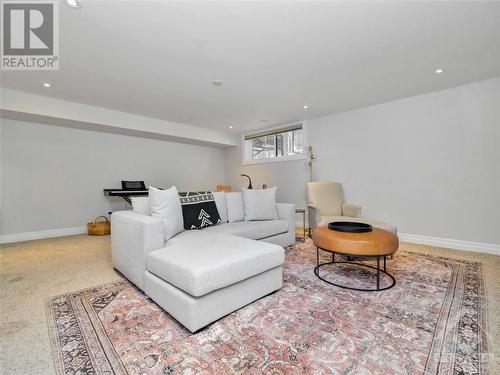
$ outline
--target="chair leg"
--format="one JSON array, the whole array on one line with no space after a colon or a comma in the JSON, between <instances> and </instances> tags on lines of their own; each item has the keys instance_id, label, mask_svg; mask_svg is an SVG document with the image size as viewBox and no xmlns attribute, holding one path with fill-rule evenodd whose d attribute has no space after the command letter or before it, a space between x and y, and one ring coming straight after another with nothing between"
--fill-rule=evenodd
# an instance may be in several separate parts
<instances>
[{"instance_id":1,"label":"chair leg","mask_svg":"<svg viewBox=\"0 0 500 375\"><path fill-rule=\"evenodd\" d=\"M308 229L308 236L311 237L312 235L311 234L312 230L310 226Z\"/></svg>"}]
</instances>

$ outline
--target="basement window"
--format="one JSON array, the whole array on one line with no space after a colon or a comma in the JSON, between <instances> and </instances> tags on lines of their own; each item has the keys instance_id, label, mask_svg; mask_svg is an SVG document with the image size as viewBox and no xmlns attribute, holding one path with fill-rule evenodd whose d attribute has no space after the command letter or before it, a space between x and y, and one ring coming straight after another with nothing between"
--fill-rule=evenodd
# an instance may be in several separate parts
<instances>
[{"instance_id":1,"label":"basement window","mask_svg":"<svg viewBox=\"0 0 500 375\"><path fill-rule=\"evenodd\" d=\"M243 152L242 159L242 164L252 164L277 161L304 159L306 158L305 147L305 123L297 123L243 135L242 138L242 148Z\"/></svg>"}]
</instances>

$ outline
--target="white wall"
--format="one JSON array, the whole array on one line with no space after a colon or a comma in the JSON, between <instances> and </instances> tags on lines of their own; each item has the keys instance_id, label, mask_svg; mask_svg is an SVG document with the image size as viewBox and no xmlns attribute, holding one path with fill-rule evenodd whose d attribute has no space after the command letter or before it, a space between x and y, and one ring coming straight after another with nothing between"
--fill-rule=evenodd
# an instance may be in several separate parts
<instances>
[{"instance_id":1,"label":"white wall","mask_svg":"<svg viewBox=\"0 0 500 375\"><path fill-rule=\"evenodd\" d=\"M355 110L308 121L308 139L316 155L315 176L317 180L342 181L347 201L362 204L364 216L382 219L396 224L401 232L412 234L494 244L500 243L500 78L489 80ZM230 162L229 157L237 156L239 151L227 150L226 181L241 182L236 176L240 169L244 170L258 181L278 186L280 197L303 207L305 203L304 184L308 177L304 162L287 162L255 165L242 168L239 162Z\"/></svg>"},{"instance_id":2,"label":"white wall","mask_svg":"<svg viewBox=\"0 0 500 375\"><path fill-rule=\"evenodd\" d=\"M252 179L253 188L261 188L264 183L269 187L278 186L277 195L277 200L280 202L294 203L297 208L305 208L306 195L305 190L305 184L308 180L309 176L309 170L306 164L307 160L293 160L261 164L241 165L241 147L234 147L226 149L225 179L231 186L233 190L238 190L242 187L247 187L249 180L245 177L239 177L240 173L248 174Z\"/></svg>"},{"instance_id":3,"label":"white wall","mask_svg":"<svg viewBox=\"0 0 500 375\"><path fill-rule=\"evenodd\" d=\"M214 189L216 184L224 182L224 150L217 148L184 144L34 123L23 122L2 118L1 123L1 181L2 235L80 226L84 225L95 216L104 214L111 210L127 208L126 202L118 198L103 197L103 188L119 188L121 179L145 180L146 184L168 187L174 184L181 190Z\"/></svg>"}]
</instances>

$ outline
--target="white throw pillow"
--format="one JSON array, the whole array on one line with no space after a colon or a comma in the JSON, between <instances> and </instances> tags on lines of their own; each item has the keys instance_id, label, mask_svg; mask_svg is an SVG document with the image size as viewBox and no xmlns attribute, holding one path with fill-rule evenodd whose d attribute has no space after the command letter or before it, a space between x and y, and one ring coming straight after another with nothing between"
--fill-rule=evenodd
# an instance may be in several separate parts
<instances>
[{"instance_id":1,"label":"white throw pillow","mask_svg":"<svg viewBox=\"0 0 500 375\"><path fill-rule=\"evenodd\" d=\"M227 213L227 209L225 192L212 192L217 208L221 221L224 223L228 221Z\"/></svg>"},{"instance_id":2,"label":"white throw pillow","mask_svg":"<svg viewBox=\"0 0 500 375\"><path fill-rule=\"evenodd\" d=\"M229 192L224 195L226 195L227 213L228 222L235 222L244 220L244 210L242 192Z\"/></svg>"},{"instance_id":3,"label":"white throw pillow","mask_svg":"<svg viewBox=\"0 0 500 375\"><path fill-rule=\"evenodd\" d=\"M178 192L175 185L168 189L162 190L149 186L149 200L151 212L151 216L158 217L163 219L164 235L165 241L167 241L176 234L184 230L182 209Z\"/></svg>"},{"instance_id":4,"label":"white throw pillow","mask_svg":"<svg viewBox=\"0 0 500 375\"><path fill-rule=\"evenodd\" d=\"M278 219L278 214L276 206L276 193L277 187L273 187L268 189L242 189L245 215L245 221L260 220L269 220Z\"/></svg>"},{"instance_id":5,"label":"white throw pillow","mask_svg":"<svg viewBox=\"0 0 500 375\"><path fill-rule=\"evenodd\" d=\"M132 207L133 212L144 215L148 215L149 216L151 215L150 208L149 197L143 197L139 196L141 197L131 197Z\"/></svg>"}]
</instances>

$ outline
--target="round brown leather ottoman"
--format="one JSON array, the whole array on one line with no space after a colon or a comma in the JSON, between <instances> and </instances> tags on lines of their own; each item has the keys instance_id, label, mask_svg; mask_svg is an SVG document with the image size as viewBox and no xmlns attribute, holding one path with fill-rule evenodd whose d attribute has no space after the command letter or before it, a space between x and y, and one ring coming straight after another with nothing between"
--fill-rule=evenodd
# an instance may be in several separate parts
<instances>
[{"instance_id":1,"label":"round brown leather ottoman","mask_svg":"<svg viewBox=\"0 0 500 375\"><path fill-rule=\"evenodd\" d=\"M317 249L317 265L314 270L317 277L329 284L348 289L363 291L377 291L386 290L394 286L396 282L395 278L387 272L386 267L387 262L386 257L395 253L399 246L399 239L395 234L378 228L373 228L373 231L364 233L350 233L331 230L327 227L318 227L314 232L313 241ZM320 276L320 267L329 264L338 264L341 263L347 263L359 266L371 268L376 270L376 289L356 288L338 284L331 282ZM367 264L347 261L335 261L335 254L350 256L367 257L374 257L377 261L377 268ZM332 253L332 261L320 264L319 261L319 249ZM380 272L386 275L392 280L391 284L382 288L380 286ZM383 269L380 268L380 260L383 260Z\"/></svg>"}]
</instances>

